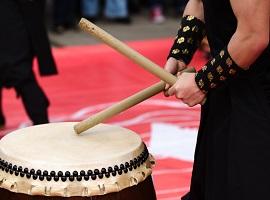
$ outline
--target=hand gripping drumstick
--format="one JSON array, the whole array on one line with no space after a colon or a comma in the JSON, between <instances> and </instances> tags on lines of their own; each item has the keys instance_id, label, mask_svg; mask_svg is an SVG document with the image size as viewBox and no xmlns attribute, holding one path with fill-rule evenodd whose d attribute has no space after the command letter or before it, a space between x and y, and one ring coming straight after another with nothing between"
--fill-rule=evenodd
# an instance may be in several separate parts
<instances>
[{"instance_id":1,"label":"hand gripping drumstick","mask_svg":"<svg viewBox=\"0 0 270 200\"><path fill-rule=\"evenodd\" d=\"M81 19L80 24L81 28L92 34L99 39L100 39L106 43L110 46L128 57L145 68L152 73L154 70L154 74L167 82L172 85L176 82L177 78L171 74L164 70L154 63L115 38L85 19ZM153 85L133 95L110 107L80 122L73 127L78 135L79 134L84 131L102 122L111 117L116 115L141 102L159 93L164 90L165 84L162 80L160 82ZM194 69L191 68L186 70L188 72L194 72Z\"/></svg>"},{"instance_id":2,"label":"hand gripping drumstick","mask_svg":"<svg viewBox=\"0 0 270 200\"><path fill-rule=\"evenodd\" d=\"M74 126L74 128L77 134L79 134L87 130L120 113L138 104L163 91L165 87L165 83L162 81L159 82L133 95L111 106L100 112L99 112L92 116L80 122ZM194 72L194 69L191 68L187 70L183 70L186 72Z\"/></svg>"}]
</instances>

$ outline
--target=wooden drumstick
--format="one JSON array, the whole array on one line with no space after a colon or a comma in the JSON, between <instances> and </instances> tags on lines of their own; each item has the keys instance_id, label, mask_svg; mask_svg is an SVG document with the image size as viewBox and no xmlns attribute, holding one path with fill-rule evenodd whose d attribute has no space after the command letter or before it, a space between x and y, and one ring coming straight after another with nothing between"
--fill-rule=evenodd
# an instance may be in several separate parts
<instances>
[{"instance_id":1,"label":"wooden drumstick","mask_svg":"<svg viewBox=\"0 0 270 200\"><path fill-rule=\"evenodd\" d=\"M79 24L82 29L94 36L124 55L132 60L138 64L151 73L159 77L162 81L153 85L152 86L141 91L106 109L80 122L73 127L78 135L79 134L84 131L104 121L109 118L118 114L125 110L163 91L165 86L165 82L172 85L176 82L177 78L154 63L119 40L115 38L111 35L87 20L82 18ZM186 70L189 72L195 72L195 68L190 68Z\"/></svg>"},{"instance_id":2,"label":"wooden drumstick","mask_svg":"<svg viewBox=\"0 0 270 200\"><path fill-rule=\"evenodd\" d=\"M153 85L117 103L100 112L95 114L84 120L75 125L74 128L77 134L79 134L87 130L120 113L147 99L159 93L164 90L165 84L162 80L160 82Z\"/></svg>"},{"instance_id":3,"label":"wooden drumstick","mask_svg":"<svg viewBox=\"0 0 270 200\"><path fill-rule=\"evenodd\" d=\"M86 19L82 18L79 23L80 28L90 34L97 38L127 57L154 75L158 77L165 82L171 85L175 83L176 79L177 78L150 60L131 48L119 40L114 37Z\"/></svg>"},{"instance_id":4,"label":"wooden drumstick","mask_svg":"<svg viewBox=\"0 0 270 200\"><path fill-rule=\"evenodd\" d=\"M79 134L95 126L100 123L126 110L155 95L163 91L165 87L165 83L162 81L159 82L129 97L96 114L80 122L74 126L74 128L77 134ZM185 70L183 71L185 72L193 72L196 70L193 68L189 68ZM175 79L176 81L176 76Z\"/></svg>"}]
</instances>

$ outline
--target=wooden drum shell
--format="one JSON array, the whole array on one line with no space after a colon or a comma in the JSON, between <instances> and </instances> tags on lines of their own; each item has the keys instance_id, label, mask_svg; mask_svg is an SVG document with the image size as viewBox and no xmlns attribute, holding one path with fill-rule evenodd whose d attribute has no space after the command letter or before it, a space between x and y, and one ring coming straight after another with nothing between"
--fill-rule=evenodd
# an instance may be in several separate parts
<instances>
[{"instance_id":1,"label":"wooden drum shell","mask_svg":"<svg viewBox=\"0 0 270 200\"><path fill-rule=\"evenodd\" d=\"M146 180L138 184L138 185L127 188L119 192L112 193L104 195L89 197L56 197L36 196L32 196L24 194L10 192L10 191L0 188L0 195L1 199L8 200L156 200L156 196L151 176L149 176Z\"/></svg>"}]
</instances>

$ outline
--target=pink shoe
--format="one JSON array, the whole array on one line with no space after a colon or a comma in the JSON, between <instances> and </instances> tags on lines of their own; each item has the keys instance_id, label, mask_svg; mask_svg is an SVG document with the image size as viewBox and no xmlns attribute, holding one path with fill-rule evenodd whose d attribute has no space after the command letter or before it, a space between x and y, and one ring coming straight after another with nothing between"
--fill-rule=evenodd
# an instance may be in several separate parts
<instances>
[{"instance_id":1,"label":"pink shoe","mask_svg":"<svg viewBox=\"0 0 270 200\"><path fill-rule=\"evenodd\" d=\"M160 24L164 22L165 20L165 18L162 12L162 10L161 6L155 6L155 7L151 9L151 13L149 14L151 14L150 18L151 16L151 21L156 24Z\"/></svg>"}]
</instances>

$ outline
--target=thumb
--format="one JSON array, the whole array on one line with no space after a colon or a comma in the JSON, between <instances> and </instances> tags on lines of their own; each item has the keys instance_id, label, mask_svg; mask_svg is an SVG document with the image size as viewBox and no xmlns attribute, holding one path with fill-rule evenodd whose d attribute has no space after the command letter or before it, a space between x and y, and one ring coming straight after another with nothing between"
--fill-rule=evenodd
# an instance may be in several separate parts
<instances>
[{"instance_id":1,"label":"thumb","mask_svg":"<svg viewBox=\"0 0 270 200\"><path fill-rule=\"evenodd\" d=\"M184 70L187 66L182 60L178 60L177 63L178 67L178 71L180 71Z\"/></svg>"},{"instance_id":2,"label":"thumb","mask_svg":"<svg viewBox=\"0 0 270 200\"><path fill-rule=\"evenodd\" d=\"M177 77L178 77L184 72L180 71L177 73Z\"/></svg>"}]
</instances>

